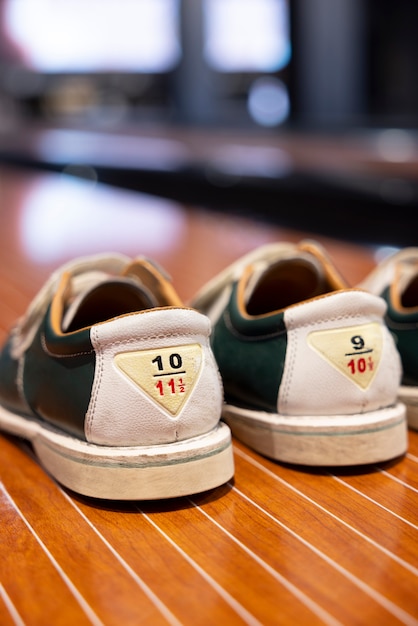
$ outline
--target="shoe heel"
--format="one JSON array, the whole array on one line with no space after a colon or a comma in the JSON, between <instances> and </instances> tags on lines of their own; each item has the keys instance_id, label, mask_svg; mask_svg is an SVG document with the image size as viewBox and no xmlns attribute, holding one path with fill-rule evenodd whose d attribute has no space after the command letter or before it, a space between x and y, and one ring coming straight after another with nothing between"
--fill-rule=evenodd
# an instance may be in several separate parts
<instances>
[{"instance_id":1,"label":"shoe heel","mask_svg":"<svg viewBox=\"0 0 418 626\"><path fill-rule=\"evenodd\" d=\"M224 424L220 424L213 431L187 441L159 446L116 448L98 446L73 439L69 442L68 438L55 433L39 433L32 442L38 458L47 471L60 483L72 490L85 496L113 500L149 500L179 497L212 489L230 480L234 472L234 466L231 439L229 428Z\"/></svg>"},{"instance_id":2,"label":"shoe heel","mask_svg":"<svg viewBox=\"0 0 418 626\"><path fill-rule=\"evenodd\" d=\"M224 410L223 416L235 436L254 450L270 458L288 463L311 466L349 466L375 463L398 457L406 452L408 443L405 413L405 407L401 402L394 406L365 414L346 416L311 416L295 417L247 410L227 405Z\"/></svg>"},{"instance_id":3,"label":"shoe heel","mask_svg":"<svg viewBox=\"0 0 418 626\"><path fill-rule=\"evenodd\" d=\"M399 392L398 397L401 402L405 403L407 411L407 417L408 425L411 429L418 430L418 393L416 387L411 387L401 386Z\"/></svg>"}]
</instances>

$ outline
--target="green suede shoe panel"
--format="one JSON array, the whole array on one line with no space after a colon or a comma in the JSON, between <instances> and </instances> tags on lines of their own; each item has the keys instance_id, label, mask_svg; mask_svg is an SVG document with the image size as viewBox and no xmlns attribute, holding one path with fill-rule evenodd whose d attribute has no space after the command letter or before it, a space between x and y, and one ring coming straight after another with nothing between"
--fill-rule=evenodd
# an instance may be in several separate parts
<instances>
[{"instance_id":1,"label":"green suede shoe panel","mask_svg":"<svg viewBox=\"0 0 418 626\"><path fill-rule=\"evenodd\" d=\"M60 335L58 335L54 332L50 323L50 308L45 316L43 332L45 347L49 354L59 357L63 357L67 356L72 357L76 354L81 355L85 353L90 353L93 349L90 339L90 329L88 328L74 332Z\"/></svg>"},{"instance_id":2,"label":"green suede shoe panel","mask_svg":"<svg viewBox=\"0 0 418 626\"><path fill-rule=\"evenodd\" d=\"M390 301L388 289L382 295L386 302L388 307L386 317L386 323L389 329L394 336L397 348L401 357L403 370L403 376L402 383L406 385L418 386L418 370L417 366L418 360L418 313L410 313L410 314L398 311L393 308Z\"/></svg>"},{"instance_id":3,"label":"green suede shoe panel","mask_svg":"<svg viewBox=\"0 0 418 626\"><path fill-rule=\"evenodd\" d=\"M71 338L65 337L56 338L63 345L67 338L66 356L57 356L47 353L45 345L45 335L53 339L53 333L47 321L48 313L26 355L24 371L24 390L25 396L31 408L37 416L85 440L84 429L84 420L90 401L95 369L95 354L89 338L90 333L88 329L75 333ZM75 347L84 349L69 354L71 344ZM49 384L52 379L54 384Z\"/></svg>"},{"instance_id":4,"label":"green suede shoe panel","mask_svg":"<svg viewBox=\"0 0 418 626\"><path fill-rule=\"evenodd\" d=\"M237 286L235 285L232 291L227 314L234 329L240 334L249 338L259 339L265 339L269 337L274 337L286 333L283 313L274 313L270 315L247 317L241 315L237 302Z\"/></svg>"},{"instance_id":5,"label":"green suede shoe panel","mask_svg":"<svg viewBox=\"0 0 418 626\"><path fill-rule=\"evenodd\" d=\"M28 413L29 408L21 397L17 386L18 370L18 361L12 358L10 353L11 339L10 337L8 341L4 346L0 354L0 404L6 408L19 414L23 414Z\"/></svg>"},{"instance_id":6,"label":"green suede shoe panel","mask_svg":"<svg viewBox=\"0 0 418 626\"><path fill-rule=\"evenodd\" d=\"M287 336L282 313L261 318L245 318L240 315L236 302L234 291L229 305L221 318L215 326L212 336L212 346L224 384L226 402L232 402L240 406L273 412L277 412L277 400L279 388L283 374L287 343Z\"/></svg>"}]
</instances>

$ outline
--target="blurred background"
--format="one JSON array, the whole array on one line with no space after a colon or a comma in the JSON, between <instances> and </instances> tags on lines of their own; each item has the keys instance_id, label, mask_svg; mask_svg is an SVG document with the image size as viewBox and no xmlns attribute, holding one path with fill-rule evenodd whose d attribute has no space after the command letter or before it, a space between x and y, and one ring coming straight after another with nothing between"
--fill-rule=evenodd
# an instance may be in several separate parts
<instances>
[{"instance_id":1,"label":"blurred background","mask_svg":"<svg viewBox=\"0 0 418 626\"><path fill-rule=\"evenodd\" d=\"M417 245L418 167L418 83L415 76L418 63L418 4L408 0L118 0L0 0L0 157L3 162L53 170L207 206L217 210L245 213L281 224L352 239L399 245Z\"/></svg>"}]
</instances>

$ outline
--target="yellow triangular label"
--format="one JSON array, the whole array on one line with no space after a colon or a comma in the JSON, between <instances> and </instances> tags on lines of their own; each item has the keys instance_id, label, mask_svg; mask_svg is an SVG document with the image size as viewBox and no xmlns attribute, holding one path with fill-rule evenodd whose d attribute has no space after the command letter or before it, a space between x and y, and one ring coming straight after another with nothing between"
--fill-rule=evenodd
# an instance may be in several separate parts
<instances>
[{"instance_id":1,"label":"yellow triangular label","mask_svg":"<svg viewBox=\"0 0 418 626\"><path fill-rule=\"evenodd\" d=\"M363 390L369 387L377 371L381 358L383 342L382 329L379 323L369 323L363 325L320 331L311 332L308 337L308 343L320 356Z\"/></svg>"},{"instance_id":2,"label":"yellow triangular label","mask_svg":"<svg viewBox=\"0 0 418 626\"><path fill-rule=\"evenodd\" d=\"M145 393L167 411L172 416L176 416L190 395L197 380L202 364L202 347L198 344L190 344L173 347L120 353L116 355L114 359L118 368Z\"/></svg>"}]
</instances>

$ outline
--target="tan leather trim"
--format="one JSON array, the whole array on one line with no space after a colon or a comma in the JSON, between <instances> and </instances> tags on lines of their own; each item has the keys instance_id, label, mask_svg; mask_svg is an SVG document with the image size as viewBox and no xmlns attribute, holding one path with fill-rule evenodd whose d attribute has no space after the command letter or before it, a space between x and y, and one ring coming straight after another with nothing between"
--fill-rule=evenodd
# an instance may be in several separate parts
<instances>
[{"instance_id":1,"label":"tan leather trim","mask_svg":"<svg viewBox=\"0 0 418 626\"><path fill-rule=\"evenodd\" d=\"M63 336L61 326L64 310L64 301L69 298L71 276L69 272L64 272L61 277L59 285L51 303L51 314L50 318L52 330L56 335Z\"/></svg>"},{"instance_id":2,"label":"tan leather trim","mask_svg":"<svg viewBox=\"0 0 418 626\"><path fill-rule=\"evenodd\" d=\"M320 261L324 269L327 280L330 283L334 290L338 290L347 289L348 285L346 281L338 271L332 262L324 251L319 251L316 245L308 242L302 242L298 249L308 252Z\"/></svg>"},{"instance_id":3,"label":"tan leather trim","mask_svg":"<svg viewBox=\"0 0 418 626\"><path fill-rule=\"evenodd\" d=\"M152 264L142 259L134 261L126 267L122 275L125 276L134 276L140 279L144 286L153 294L157 295L160 305L165 306L183 307L184 305L169 280L165 279Z\"/></svg>"}]
</instances>

